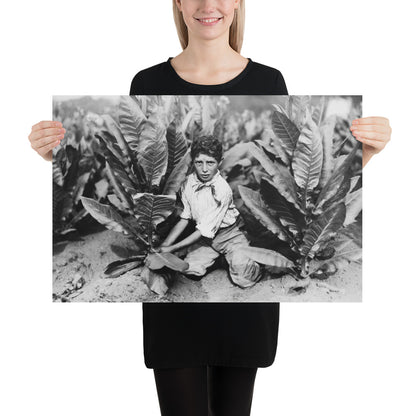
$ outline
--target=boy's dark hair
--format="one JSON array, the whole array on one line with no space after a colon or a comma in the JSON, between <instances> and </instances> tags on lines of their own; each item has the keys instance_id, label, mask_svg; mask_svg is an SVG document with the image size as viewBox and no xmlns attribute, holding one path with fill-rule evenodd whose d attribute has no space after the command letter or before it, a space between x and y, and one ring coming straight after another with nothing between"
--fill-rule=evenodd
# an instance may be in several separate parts
<instances>
[{"instance_id":1,"label":"boy's dark hair","mask_svg":"<svg viewBox=\"0 0 416 416\"><path fill-rule=\"evenodd\" d=\"M222 143L218 139L213 136L202 136L199 138L194 140L191 146L191 150L190 155L191 153L192 162L200 154L204 154L212 157L216 159L219 164L221 160L223 155L223 150Z\"/></svg>"}]
</instances>

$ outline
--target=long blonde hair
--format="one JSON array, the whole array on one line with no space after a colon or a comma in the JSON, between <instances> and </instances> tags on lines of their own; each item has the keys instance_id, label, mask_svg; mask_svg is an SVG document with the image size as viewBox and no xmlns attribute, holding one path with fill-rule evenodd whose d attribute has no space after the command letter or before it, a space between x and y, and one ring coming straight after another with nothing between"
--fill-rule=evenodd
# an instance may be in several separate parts
<instances>
[{"instance_id":1,"label":"long blonde hair","mask_svg":"<svg viewBox=\"0 0 416 416\"><path fill-rule=\"evenodd\" d=\"M242 47L244 31L245 15L245 7L244 0L240 0L239 7L235 11L234 18L230 28L229 35L229 43L232 49L239 53L240 53ZM181 12L177 6L175 0L172 0L173 6L173 11L174 19L179 39L182 49L186 48L188 44L188 31L187 27L185 23Z\"/></svg>"}]
</instances>

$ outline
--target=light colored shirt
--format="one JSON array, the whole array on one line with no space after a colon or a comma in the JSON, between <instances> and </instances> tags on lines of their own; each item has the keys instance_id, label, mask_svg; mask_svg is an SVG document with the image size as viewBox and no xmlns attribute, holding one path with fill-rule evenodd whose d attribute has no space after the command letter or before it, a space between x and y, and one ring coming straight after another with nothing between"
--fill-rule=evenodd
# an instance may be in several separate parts
<instances>
[{"instance_id":1,"label":"light colored shirt","mask_svg":"<svg viewBox=\"0 0 416 416\"><path fill-rule=\"evenodd\" d=\"M204 182L200 181L195 172L189 175L182 185L181 190L182 201L184 208L180 217L184 219L193 219L196 223L196 228L200 231L202 236L209 238L213 238L219 229L227 227L235 223L239 213L233 202L233 195L232 190L227 182L218 171L210 181Z\"/></svg>"}]
</instances>

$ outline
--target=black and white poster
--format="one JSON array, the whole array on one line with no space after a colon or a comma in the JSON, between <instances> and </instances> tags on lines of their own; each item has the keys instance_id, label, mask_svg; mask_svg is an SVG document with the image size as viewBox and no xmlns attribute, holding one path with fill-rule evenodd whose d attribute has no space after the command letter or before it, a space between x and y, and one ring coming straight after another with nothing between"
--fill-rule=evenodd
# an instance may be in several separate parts
<instances>
[{"instance_id":1,"label":"black and white poster","mask_svg":"<svg viewBox=\"0 0 416 416\"><path fill-rule=\"evenodd\" d=\"M67 133L53 155L53 301L60 302L360 302L362 297L362 146L350 133L351 121L362 116L362 96L216 96L55 96L53 102L53 119L63 123Z\"/></svg>"}]
</instances>

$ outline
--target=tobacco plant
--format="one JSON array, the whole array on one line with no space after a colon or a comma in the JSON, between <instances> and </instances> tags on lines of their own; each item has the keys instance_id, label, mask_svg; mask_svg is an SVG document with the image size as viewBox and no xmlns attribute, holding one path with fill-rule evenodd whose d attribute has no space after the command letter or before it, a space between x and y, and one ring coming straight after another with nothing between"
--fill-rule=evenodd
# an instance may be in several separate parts
<instances>
[{"instance_id":1,"label":"tobacco plant","mask_svg":"<svg viewBox=\"0 0 416 416\"><path fill-rule=\"evenodd\" d=\"M171 270L184 271L188 265L178 257L171 253L159 253L156 247L160 241L160 231L157 227L175 212L176 204L176 194L188 171L190 160L186 139L181 129L181 106L177 97L163 97L123 96L119 108L119 122L106 115L102 116L105 125L96 135L103 143L107 174L114 190L114 194L108 194L108 204L100 203L90 198L82 197L82 202L87 211L98 221L110 229L124 234L132 238L137 245L137 254L130 258L113 262L107 266L105 273L110 277L116 277L130 270L141 268L141 276L150 289L163 295L168 289L172 275Z\"/></svg>"},{"instance_id":2,"label":"tobacco plant","mask_svg":"<svg viewBox=\"0 0 416 416\"><path fill-rule=\"evenodd\" d=\"M96 157L94 153L89 153L79 150L82 142L78 142L66 140L64 144L54 151L53 162L53 239L55 243L79 237L79 232L88 222L87 212L81 204L81 195L93 197L102 198L105 196L108 186L106 179L101 177L101 163L100 159Z\"/></svg>"},{"instance_id":3,"label":"tobacco plant","mask_svg":"<svg viewBox=\"0 0 416 416\"><path fill-rule=\"evenodd\" d=\"M54 103L54 119L62 122L66 130L65 138L59 146L53 150L53 238L55 243L79 237L81 231L90 226L92 222L81 202L80 196L94 197L102 201L107 193L109 185L102 168L104 163L100 142L93 136L102 120L95 111L104 111L103 105L107 107L107 103L97 103L89 97L83 97L79 99ZM89 106L89 111L83 108Z\"/></svg>"},{"instance_id":4,"label":"tobacco plant","mask_svg":"<svg viewBox=\"0 0 416 416\"><path fill-rule=\"evenodd\" d=\"M299 281L298 288L304 290L311 278L325 279L350 262L361 260L361 219L356 220L361 210L361 201L360 172L356 167L356 156L362 144L356 142L348 154L335 157L334 154L340 153L340 148L334 149L334 129L337 121L334 117L324 120L326 102L323 98L318 106L312 106L309 97L304 97L290 97L285 105L274 105L271 122L272 128L259 140L247 144L250 153L261 165L263 173L257 176L259 182L257 190L240 184L239 191L248 212L273 236L276 248L250 247L243 249L247 256L260 263L272 267L275 272L283 272L291 274ZM347 137L344 142L351 139Z\"/></svg>"}]
</instances>

